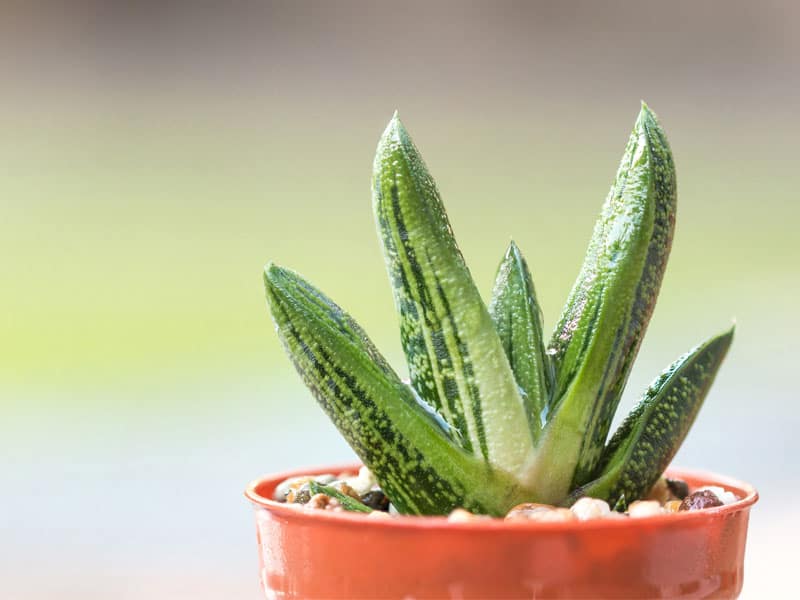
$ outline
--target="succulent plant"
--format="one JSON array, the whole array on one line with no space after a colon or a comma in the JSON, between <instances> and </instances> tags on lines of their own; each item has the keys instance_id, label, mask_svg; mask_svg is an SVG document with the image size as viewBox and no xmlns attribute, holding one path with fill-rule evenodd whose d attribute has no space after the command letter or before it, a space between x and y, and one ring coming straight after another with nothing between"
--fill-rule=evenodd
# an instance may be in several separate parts
<instances>
[{"instance_id":1,"label":"succulent plant","mask_svg":"<svg viewBox=\"0 0 800 600\"><path fill-rule=\"evenodd\" d=\"M584 495L600 498L619 508L644 495L660 476L687 435L732 340L733 328L702 343L674 362L657 378L607 444L610 426L655 304L673 238L676 204L676 179L670 148L655 115L643 104L592 236L585 261L549 343L544 339L541 312L526 261L513 241L501 262L487 308L454 239L437 187L396 113L379 142L374 163L373 186L374 215L399 316L402 347L408 360L410 383L400 378L353 319L320 291L292 271L269 263L265 270L266 295L279 336L302 378L354 451L371 470L399 512L413 514L444 514L459 506L478 513L500 515L523 501L567 505Z\"/></svg>"}]
</instances>

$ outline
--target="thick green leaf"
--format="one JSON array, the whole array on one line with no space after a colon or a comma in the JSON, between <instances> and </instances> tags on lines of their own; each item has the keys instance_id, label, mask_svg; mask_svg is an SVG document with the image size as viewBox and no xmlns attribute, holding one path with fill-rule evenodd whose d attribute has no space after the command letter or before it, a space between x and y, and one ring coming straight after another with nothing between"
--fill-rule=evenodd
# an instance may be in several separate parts
<instances>
[{"instance_id":1,"label":"thick green leaf","mask_svg":"<svg viewBox=\"0 0 800 600\"><path fill-rule=\"evenodd\" d=\"M553 386L553 372L550 360L545 351L541 311L527 264L516 244L512 240L498 269L489 306L490 314L517 382L524 392L528 414L532 417L531 426L535 440L539 435L546 412L550 391Z\"/></svg>"},{"instance_id":2,"label":"thick green leaf","mask_svg":"<svg viewBox=\"0 0 800 600\"><path fill-rule=\"evenodd\" d=\"M462 434L463 448L482 457L495 467L515 475L525 472L532 458L533 442L526 410L493 323L457 246L435 184L399 118L395 115L380 140L375 157L373 180L373 204L376 221L401 323L401 340L408 362L412 384L419 394Z\"/></svg>"},{"instance_id":3,"label":"thick green leaf","mask_svg":"<svg viewBox=\"0 0 800 600\"><path fill-rule=\"evenodd\" d=\"M734 330L730 330L703 343L678 359L653 382L640 401L615 433L602 455L597 479L572 493L572 501L585 495L605 499L613 506L618 503L623 505L640 498L655 484L678 450L693 423L732 341Z\"/></svg>"},{"instance_id":4,"label":"thick green leaf","mask_svg":"<svg viewBox=\"0 0 800 600\"><path fill-rule=\"evenodd\" d=\"M590 480L600 458L612 419L653 309L665 268L673 235L676 204L675 174L669 146L654 114L643 104L612 187L595 228L585 261L550 344L556 371L556 385L552 415L542 438L537 474L544 498L554 501L562 500L571 488Z\"/></svg>"},{"instance_id":5,"label":"thick green leaf","mask_svg":"<svg viewBox=\"0 0 800 600\"><path fill-rule=\"evenodd\" d=\"M415 514L444 514L459 506L481 513L500 514L530 494L506 474L492 469L482 458L468 454L450 439L447 425L401 381L353 319L314 287L289 270L271 265L265 269L266 295L279 336L298 371L322 407L362 461L372 470L382 487L400 512Z\"/></svg>"}]
</instances>

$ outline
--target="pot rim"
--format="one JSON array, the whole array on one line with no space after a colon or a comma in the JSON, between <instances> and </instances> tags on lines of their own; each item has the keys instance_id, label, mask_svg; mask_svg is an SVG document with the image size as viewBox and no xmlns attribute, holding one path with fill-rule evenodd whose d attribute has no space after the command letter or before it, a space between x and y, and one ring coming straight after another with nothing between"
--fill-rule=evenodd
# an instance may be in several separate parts
<instances>
[{"instance_id":1,"label":"pot rim","mask_svg":"<svg viewBox=\"0 0 800 600\"><path fill-rule=\"evenodd\" d=\"M669 467L665 473L672 478L702 481L701 486L716 485L735 492L740 499L727 505L695 511L687 511L630 519L597 519L582 521L547 522L515 520L509 521L499 518L461 522L449 521L446 516L414 516L404 515L398 518L380 519L368 518L366 514L343 511L306 510L300 505L281 503L261 495L257 489L271 482L277 483L292 477L328 473L357 472L362 465L358 463L349 463L298 469L266 475L250 482L244 492L245 497L257 508L262 508L279 517L294 520L311 521L320 519L324 522L345 524L352 523L363 527L438 530L461 530L496 531L527 530L564 531L578 529L611 529L638 526L659 526L711 519L724 518L740 511L749 509L760 497L752 485L727 476L703 470Z\"/></svg>"}]
</instances>

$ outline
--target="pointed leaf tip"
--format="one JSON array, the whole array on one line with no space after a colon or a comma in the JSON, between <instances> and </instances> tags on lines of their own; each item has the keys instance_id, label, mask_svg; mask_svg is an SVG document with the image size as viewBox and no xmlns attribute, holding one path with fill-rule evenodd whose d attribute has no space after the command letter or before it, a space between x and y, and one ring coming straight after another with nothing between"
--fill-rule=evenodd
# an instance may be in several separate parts
<instances>
[{"instance_id":1,"label":"pointed leaf tip","mask_svg":"<svg viewBox=\"0 0 800 600\"><path fill-rule=\"evenodd\" d=\"M407 358L412 387L461 434L462 447L469 452L478 452L494 466L511 473L523 471L533 451L532 439L527 429L524 405L491 318L460 252L435 183L411 137L397 118L393 118L380 141L373 166L373 211L401 323L401 341Z\"/></svg>"},{"instance_id":2,"label":"pointed leaf tip","mask_svg":"<svg viewBox=\"0 0 800 600\"><path fill-rule=\"evenodd\" d=\"M279 268L270 260L264 267L263 276L264 283L267 293L267 299L269 300L271 289L274 283L274 280L278 273Z\"/></svg>"},{"instance_id":3,"label":"pointed leaf tip","mask_svg":"<svg viewBox=\"0 0 800 600\"><path fill-rule=\"evenodd\" d=\"M736 326L735 321L728 329L722 332L712 339L712 341L717 340L724 348L723 352L727 352L728 349L732 343L734 337Z\"/></svg>"},{"instance_id":4,"label":"pointed leaf tip","mask_svg":"<svg viewBox=\"0 0 800 600\"><path fill-rule=\"evenodd\" d=\"M459 505L474 511L500 515L530 495L530 490L521 489L508 474L489 468L482 458L465 453L453 443L440 423L423 403L419 402L411 388L402 382L364 332L350 316L320 291L293 271L273 266L265 269L265 275L278 281L267 281L267 294L278 335L297 370L323 409L359 457L374 473L383 490L389 495L400 512L419 514L446 514Z\"/></svg>"},{"instance_id":5,"label":"pointed leaf tip","mask_svg":"<svg viewBox=\"0 0 800 600\"><path fill-rule=\"evenodd\" d=\"M679 449L698 413L731 344L733 333L732 328L707 340L686 353L673 363L653 381L634 410L627 417L607 445L601 459L599 473L596 479L573 493L573 499L584 494L605 499L612 504L623 497L628 501L639 499L653 485Z\"/></svg>"},{"instance_id":6,"label":"pointed leaf tip","mask_svg":"<svg viewBox=\"0 0 800 600\"><path fill-rule=\"evenodd\" d=\"M652 118L655 118L655 113L650 107L644 100L640 100L640 114L646 115Z\"/></svg>"},{"instance_id":7,"label":"pointed leaf tip","mask_svg":"<svg viewBox=\"0 0 800 600\"><path fill-rule=\"evenodd\" d=\"M274 263L273 261L269 261L264 268L264 281L267 288L274 288L276 285L290 277L291 271Z\"/></svg>"},{"instance_id":8,"label":"pointed leaf tip","mask_svg":"<svg viewBox=\"0 0 800 600\"><path fill-rule=\"evenodd\" d=\"M642 100L640 112L637 119L636 128L645 125L655 126L655 127L660 129L660 123L656 114L649 106L646 102Z\"/></svg>"},{"instance_id":9,"label":"pointed leaf tip","mask_svg":"<svg viewBox=\"0 0 800 600\"><path fill-rule=\"evenodd\" d=\"M409 146L411 144L408 132L400 119L396 110L385 128L379 139L373 164L373 179L378 176L382 168L382 160L386 159L400 148Z\"/></svg>"},{"instance_id":10,"label":"pointed leaf tip","mask_svg":"<svg viewBox=\"0 0 800 600\"><path fill-rule=\"evenodd\" d=\"M567 492L570 487L582 485L592 476L619 401L654 307L666 265L674 230L677 197L674 166L665 134L645 102L641 108L611 189L595 227L583 265L550 343L557 379L554 410L545 439L550 445L541 449L539 456L548 458L562 467L542 474L554 496ZM573 468L571 483L567 481L569 468ZM542 466L549 461L542 458Z\"/></svg>"},{"instance_id":11,"label":"pointed leaf tip","mask_svg":"<svg viewBox=\"0 0 800 600\"><path fill-rule=\"evenodd\" d=\"M499 266L493 287L489 311L517 384L523 390L526 413L534 439L539 438L552 384L552 369L543 342L541 311L527 264L518 246L512 239Z\"/></svg>"},{"instance_id":12,"label":"pointed leaf tip","mask_svg":"<svg viewBox=\"0 0 800 600\"><path fill-rule=\"evenodd\" d=\"M389 122L386 127L381 140L382 143L388 139L392 139L399 141L404 137L408 137L408 133L399 116L399 112L395 110Z\"/></svg>"}]
</instances>

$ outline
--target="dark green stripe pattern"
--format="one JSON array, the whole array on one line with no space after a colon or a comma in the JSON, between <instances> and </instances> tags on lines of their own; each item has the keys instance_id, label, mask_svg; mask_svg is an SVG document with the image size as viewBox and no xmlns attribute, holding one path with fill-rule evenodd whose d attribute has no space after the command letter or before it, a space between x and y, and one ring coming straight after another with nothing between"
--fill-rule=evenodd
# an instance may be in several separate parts
<instances>
[{"instance_id":1,"label":"dark green stripe pattern","mask_svg":"<svg viewBox=\"0 0 800 600\"><path fill-rule=\"evenodd\" d=\"M513 478L489 468L481 458L469 454L451 441L447 428L394 372L360 327L338 306L294 272L270 264L265 271L266 294L278 335L297 370L324 410L359 457L373 472L382 488L400 512L411 514L445 514L459 506L482 513L500 514L529 495Z\"/></svg>"},{"instance_id":2,"label":"dark green stripe pattern","mask_svg":"<svg viewBox=\"0 0 800 600\"><path fill-rule=\"evenodd\" d=\"M669 145L655 115L643 104L610 191L596 223L584 263L547 347L543 342L542 317L529 269L518 247L512 241L496 274L489 308L484 304L458 247L435 183L396 113L379 141L373 166L372 195L374 216L400 321L401 343L408 362L410 384L404 383L350 316L295 272L270 264L265 269L266 294L278 335L300 375L326 413L402 514L445 514L458 507L499 517L520 502L568 504L584 494L605 499L621 507L645 494L668 465L691 427L730 345L734 329L709 340L678 359L654 382L606 446L610 426L655 305L673 238L677 197L675 170Z\"/></svg>"},{"instance_id":3,"label":"dark green stripe pattern","mask_svg":"<svg viewBox=\"0 0 800 600\"><path fill-rule=\"evenodd\" d=\"M464 449L481 457L490 465L513 475L524 473L532 459L533 441L525 406L494 325L458 248L434 182L406 130L396 114L381 137L376 153L373 178L373 209L400 320L402 345L407 358L412 385L422 398L459 431Z\"/></svg>"},{"instance_id":4,"label":"dark green stripe pattern","mask_svg":"<svg viewBox=\"0 0 800 600\"><path fill-rule=\"evenodd\" d=\"M653 382L640 401L617 430L602 455L597 479L573 492L568 504L584 495L604 499L612 506L624 506L646 494L665 470L683 442L701 407L732 341L734 329L730 330L703 343L678 359Z\"/></svg>"},{"instance_id":5,"label":"dark green stripe pattern","mask_svg":"<svg viewBox=\"0 0 800 600\"><path fill-rule=\"evenodd\" d=\"M542 313L527 264L517 245L512 240L498 269L493 288L489 311L516 380L523 392L530 424L534 439L538 439L546 413L550 392L554 386L552 365L545 351L542 322Z\"/></svg>"},{"instance_id":6,"label":"dark green stripe pattern","mask_svg":"<svg viewBox=\"0 0 800 600\"><path fill-rule=\"evenodd\" d=\"M675 175L669 147L654 114L643 104L613 184L594 230L585 261L550 343L550 348L556 372L556 385L550 420L542 437L537 475L544 498L555 501L566 496L570 489L590 480L600 458L615 410L654 307L672 241L676 203ZM545 470L545 464L559 466Z\"/></svg>"},{"instance_id":7,"label":"dark green stripe pattern","mask_svg":"<svg viewBox=\"0 0 800 600\"><path fill-rule=\"evenodd\" d=\"M644 104L642 124L649 151L654 203L653 227L643 269L634 296L626 331L620 338L620 360L608 385L603 387L605 396L595 404L595 413L590 419L591 427L584 443L573 483L579 485L586 482L595 469L617 408L655 306L668 260L674 234L677 199L676 176L670 148L664 132L653 113Z\"/></svg>"}]
</instances>

